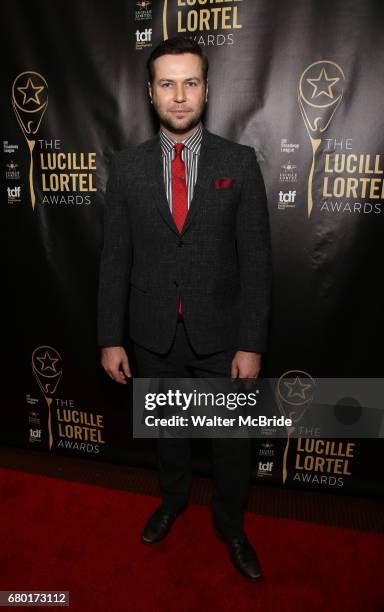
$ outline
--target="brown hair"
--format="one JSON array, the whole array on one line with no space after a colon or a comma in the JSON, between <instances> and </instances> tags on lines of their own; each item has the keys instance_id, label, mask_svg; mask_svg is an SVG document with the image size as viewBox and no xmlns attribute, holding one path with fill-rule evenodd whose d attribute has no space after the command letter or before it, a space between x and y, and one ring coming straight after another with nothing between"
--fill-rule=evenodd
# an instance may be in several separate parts
<instances>
[{"instance_id":1,"label":"brown hair","mask_svg":"<svg viewBox=\"0 0 384 612\"><path fill-rule=\"evenodd\" d=\"M200 56L202 63L202 67L204 82L207 83L208 67L208 59L201 48L193 39L176 35L175 37L165 40L153 50L147 62L147 66L149 82L152 83L154 76L154 61L159 57L169 54L174 54L172 55L189 53Z\"/></svg>"}]
</instances>

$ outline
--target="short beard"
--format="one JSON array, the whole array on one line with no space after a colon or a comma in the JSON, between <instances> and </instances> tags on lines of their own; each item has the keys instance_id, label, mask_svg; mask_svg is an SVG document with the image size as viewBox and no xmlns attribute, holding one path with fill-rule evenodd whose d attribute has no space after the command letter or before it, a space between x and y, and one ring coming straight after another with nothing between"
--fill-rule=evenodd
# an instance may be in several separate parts
<instances>
[{"instance_id":1,"label":"short beard","mask_svg":"<svg viewBox=\"0 0 384 612\"><path fill-rule=\"evenodd\" d=\"M170 121L165 118L160 118L162 125L166 128L171 132L178 134L182 134L189 131L198 125L200 122L202 114L198 115L200 116L192 117L184 127L180 127L176 126Z\"/></svg>"},{"instance_id":2,"label":"short beard","mask_svg":"<svg viewBox=\"0 0 384 612\"><path fill-rule=\"evenodd\" d=\"M158 112L154 103L153 107L162 125L171 132L178 134L182 134L189 131L195 127L199 124L205 111L206 103L204 103L199 113L193 117L191 117L188 123L183 127L179 127L175 125L165 117L162 117Z\"/></svg>"}]
</instances>

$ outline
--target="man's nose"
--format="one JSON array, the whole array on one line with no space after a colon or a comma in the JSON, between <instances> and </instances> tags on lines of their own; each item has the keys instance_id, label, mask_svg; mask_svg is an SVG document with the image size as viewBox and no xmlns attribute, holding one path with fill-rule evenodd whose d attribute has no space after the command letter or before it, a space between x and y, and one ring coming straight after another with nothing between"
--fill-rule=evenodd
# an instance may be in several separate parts
<instances>
[{"instance_id":1,"label":"man's nose","mask_svg":"<svg viewBox=\"0 0 384 612\"><path fill-rule=\"evenodd\" d=\"M176 85L175 92L175 101L180 103L185 101L185 90L184 85L179 83L179 84Z\"/></svg>"}]
</instances>

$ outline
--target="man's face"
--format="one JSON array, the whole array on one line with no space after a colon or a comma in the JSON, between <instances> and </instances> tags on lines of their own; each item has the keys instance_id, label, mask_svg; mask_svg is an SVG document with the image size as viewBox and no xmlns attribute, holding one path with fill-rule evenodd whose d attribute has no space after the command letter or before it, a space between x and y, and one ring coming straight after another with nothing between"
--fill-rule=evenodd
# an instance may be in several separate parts
<instances>
[{"instance_id":1,"label":"man's face","mask_svg":"<svg viewBox=\"0 0 384 612\"><path fill-rule=\"evenodd\" d=\"M187 133L199 124L207 101L208 88L204 82L202 68L202 61L199 56L189 53L177 55L165 55L158 58L154 61L154 77L152 85L148 84L150 94L155 110L159 117L160 124L170 132L179 135Z\"/></svg>"}]
</instances>

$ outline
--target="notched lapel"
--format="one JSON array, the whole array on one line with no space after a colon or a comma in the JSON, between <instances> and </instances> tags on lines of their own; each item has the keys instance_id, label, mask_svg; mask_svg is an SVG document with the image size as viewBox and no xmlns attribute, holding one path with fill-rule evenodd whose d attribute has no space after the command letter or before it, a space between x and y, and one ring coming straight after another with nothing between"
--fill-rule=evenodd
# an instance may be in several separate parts
<instances>
[{"instance_id":1,"label":"notched lapel","mask_svg":"<svg viewBox=\"0 0 384 612\"><path fill-rule=\"evenodd\" d=\"M196 183L194 193L181 235L185 233L207 194L215 172L218 152L218 145L214 136L204 129L198 165L198 170ZM166 195L163 174L162 156L160 140L158 135L145 144L144 148L145 154L146 173L148 178L148 185L153 185L153 198L162 217L175 234L180 235L171 213Z\"/></svg>"},{"instance_id":2,"label":"notched lapel","mask_svg":"<svg viewBox=\"0 0 384 612\"><path fill-rule=\"evenodd\" d=\"M214 174L217 157L217 152L218 146L214 137L204 128L198 165L198 170L194 193L186 219L186 220L181 233L182 235L187 230L198 210L201 206L208 192Z\"/></svg>"},{"instance_id":3,"label":"notched lapel","mask_svg":"<svg viewBox=\"0 0 384 612\"><path fill-rule=\"evenodd\" d=\"M147 184L153 186L153 199L163 219L176 234L179 235L177 227L172 216L166 194L163 174L162 155L159 135L146 143L145 150L145 161L148 180Z\"/></svg>"}]
</instances>

